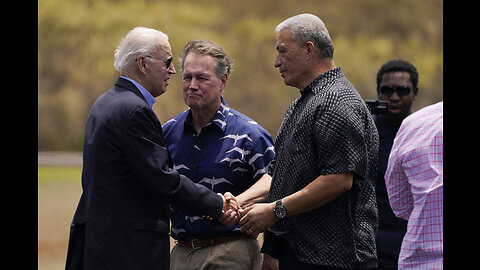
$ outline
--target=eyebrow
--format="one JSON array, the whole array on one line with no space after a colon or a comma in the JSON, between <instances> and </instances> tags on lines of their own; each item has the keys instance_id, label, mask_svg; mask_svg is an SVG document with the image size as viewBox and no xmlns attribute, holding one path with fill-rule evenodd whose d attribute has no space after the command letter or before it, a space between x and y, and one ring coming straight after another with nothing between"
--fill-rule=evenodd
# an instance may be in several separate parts
<instances>
[{"instance_id":1,"label":"eyebrow","mask_svg":"<svg viewBox=\"0 0 480 270\"><path fill-rule=\"evenodd\" d=\"M195 70L191 71L191 70L189 71L188 69L184 69L183 75L188 74L190 76L196 76L194 77L203 76L210 76L213 75L208 72L209 71L201 70Z\"/></svg>"}]
</instances>

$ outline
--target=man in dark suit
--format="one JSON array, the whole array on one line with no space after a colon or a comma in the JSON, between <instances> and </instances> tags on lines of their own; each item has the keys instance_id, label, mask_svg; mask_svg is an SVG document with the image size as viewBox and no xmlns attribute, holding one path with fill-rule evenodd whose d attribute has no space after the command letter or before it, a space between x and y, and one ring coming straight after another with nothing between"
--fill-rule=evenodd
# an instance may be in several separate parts
<instances>
[{"instance_id":1,"label":"man in dark suit","mask_svg":"<svg viewBox=\"0 0 480 270\"><path fill-rule=\"evenodd\" d=\"M175 69L172 63L171 47L165 34L156 30L137 26L124 37L115 52L115 67L121 74L114 87L98 98L92 108L87 120L84 140L82 182L83 193L71 225L70 238L65 269L169 269L169 203L201 216L213 222L220 221L228 225L236 220L236 206L202 185L197 185L175 171L164 138L161 125L152 109L155 98L165 92L171 74L175 74Z\"/></svg>"}]
</instances>

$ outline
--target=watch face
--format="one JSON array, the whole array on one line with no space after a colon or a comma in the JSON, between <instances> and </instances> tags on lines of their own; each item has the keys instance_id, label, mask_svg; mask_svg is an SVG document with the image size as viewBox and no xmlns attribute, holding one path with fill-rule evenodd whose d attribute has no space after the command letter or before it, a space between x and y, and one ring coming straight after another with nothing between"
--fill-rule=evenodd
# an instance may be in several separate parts
<instances>
[{"instance_id":1,"label":"watch face","mask_svg":"<svg viewBox=\"0 0 480 270\"><path fill-rule=\"evenodd\" d=\"M275 211L274 211L277 218L282 219L286 217L287 211L286 213L286 208L282 205L284 204L277 204L275 207Z\"/></svg>"}]
</instances>

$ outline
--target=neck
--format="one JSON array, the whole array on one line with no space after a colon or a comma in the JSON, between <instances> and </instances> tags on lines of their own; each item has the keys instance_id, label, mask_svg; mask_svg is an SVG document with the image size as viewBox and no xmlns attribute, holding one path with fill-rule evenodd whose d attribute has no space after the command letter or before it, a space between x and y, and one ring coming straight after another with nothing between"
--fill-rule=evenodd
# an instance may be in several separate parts
<instances>
[{"instance_id":1,"label":"neck","mask_svg":"<svg viewBox=\"0 0 480 270\"><path fill-rule=\"evenodd\" d=\"M198 110L191 109L192 115L192 119L194 127L198 135L201 131L203 127L204 127L213 121L214 118L218 109L217 107L215 110L210 109Z\"/></svg>"},{"instance_id":2,"label":"neck","mask_svg":"<svg viewBox=\"0 0 480 270\"><path fill-rule=\"evenodd\" d=\"M395 115L387 114L386 117L387 119L393 126L398 127L400 126L403 120L404 119L412 113L410 110L407 114L403 115Z\"/></svg>"},{"instance_id":3,"label":"neck","mask_svg":"<svg viewBox=\"0 0 480 270\"><path fill-rule=\"evenodd\" d=\"M313 67L309 70L311 70L310 74L304 82L306 82L304 84L300 86L300 91L302 91L314 80L319 76L324 73L335 68L336 68L332 58L323 58L316 61L317 62L313 64Z\"/></svg>"}]
</instances>

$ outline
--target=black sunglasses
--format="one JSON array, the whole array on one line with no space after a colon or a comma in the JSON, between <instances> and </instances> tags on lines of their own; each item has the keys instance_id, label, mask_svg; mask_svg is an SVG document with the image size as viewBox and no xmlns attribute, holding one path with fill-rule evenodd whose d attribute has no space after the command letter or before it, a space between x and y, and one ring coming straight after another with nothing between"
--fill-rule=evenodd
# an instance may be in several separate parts
<instances>
[{"instance_id":1,"label":"black sunglasses","mask_svg":"<svg viewBox=\"0 0 480 270\"><path fill-rule=\"evenodd\" d=\"M397 87L385 85L380 87L380 93L384 95L390 96L395 92L399 95L397 96L402 96L410 94L411 88L410 86L395 86Z\"/></svg>"},{"instance_id":2,"label":"black sunglasses","mask_svg":"<svg viewBox=\"0 0 480 270\"><path fill-rule=\"evenodd\" d=\"M162 61L165 63L167 69L169 68L173 60L173 57L171 56L165 60L162 60L162 59L147 55L144 56L147 57ZM134 60L137 61L137 58Z\"/></svg>"}]
</instances>

